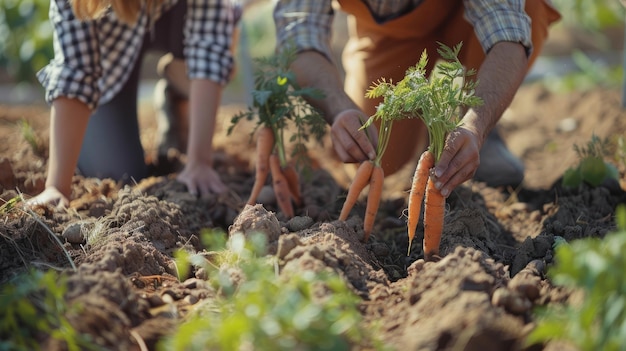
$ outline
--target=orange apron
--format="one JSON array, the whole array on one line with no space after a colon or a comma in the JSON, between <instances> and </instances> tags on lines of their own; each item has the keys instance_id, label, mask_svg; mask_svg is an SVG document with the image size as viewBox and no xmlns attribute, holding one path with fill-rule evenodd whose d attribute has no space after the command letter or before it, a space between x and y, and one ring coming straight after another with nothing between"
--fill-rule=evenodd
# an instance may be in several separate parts
<instances>
[{"instance_id":1,"label":"orange apron","mask_svg":"<svg viewBox=\"0 0 626 351\"><path fill-rule=\"evenodd\" d=\"M437 41L452 47L462 41L463 45L459 58L466 67L478 69L486 56L475 34L472 26L464 17L463 0L426 0L417 8L409 13L381 25L375 22L365 4L358 0L338 0L341 9L348 14L349 38L342 55L343 66L346 74L345 91L368 116L373 114L380 100L364 98L364 94L371 84L381 78L397 82L403 78L407 69L417 63L425 48L431 58L436 55ZM390 142L381 163L387 176L393 174L417 154L421 154L427 147L427 131L420 119L407 119L394 123ZM540 52L541 48L547 37L549 25L560 18L560 14L543 0L526 0L525 10L532 20L531 25L533 51L529 61L529 68ZM431 70L436 60L430 58L427 70Z\"/></svg>"}]
</instances>

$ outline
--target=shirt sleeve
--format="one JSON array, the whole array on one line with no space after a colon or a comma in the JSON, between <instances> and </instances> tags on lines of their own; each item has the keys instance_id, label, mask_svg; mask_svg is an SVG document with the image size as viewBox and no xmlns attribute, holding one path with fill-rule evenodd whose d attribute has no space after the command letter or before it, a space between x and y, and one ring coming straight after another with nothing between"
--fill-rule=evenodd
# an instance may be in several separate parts
<instances>
[{"instance_id":1,"label":"shirt sleeve","mask_svg":"<svg viewBox=\"0 0 626 351\"><path fill-rule=\"evenodd\" d=\"M241 6L236 0L211 1L201 0L188 0L187 18L185 26L185 41L184 54L186 59L189 79L207 79L225 85L229 80L234 67L234 61L232 49L234 32L241 15Z\"/></svg>"},{"instance_id":2,"label":"shirt sleeve","mask_svg":"<svg viewBox=\"0 0 626 351\"><path fill-rule=\"evenodd\" d=\"M530 23L530 18L525 12L523 0L502 0L498 1L478 0L464 0L466 10L465 15L468 21L473 25L476 35L486 53L497 43L504 41L520 43L526 48L527 55L531 55L532 47Z\"/></svg>"},{"instance_id":3,"label":"shirt sleeve","mask_svg":"<svg viewBox=\"0 0 626 351\"><path fill-rule=\"evenodd\" d=\"M61 0L53 0L50 4L49 17L54 30L53 38L54 56L50 63L37 73L37 77L45 90L45 99L48 104L60 96L77 99L85 103L93 110L96 106L101 94L98 85L98 81L102 74L100 62L100 54L97 34L95 25L93 21L81 21L75 18L69 1Z\"/></svg>"},{"instance_id":4,"label":"shirt sleeve","mask_svg":"<svg viewBox=\"0 0 626 351\"><path fill-rule=\"evenodd\" d=\"M276 27L277 47L281 47L287 45L295 45L296 51L314 50L326 56L329 61L332 61L331 42L331 30L334 13L332 7L332 2L328 0L278 0L276 4L273 15Z\"/></svg>"}]
</instances>

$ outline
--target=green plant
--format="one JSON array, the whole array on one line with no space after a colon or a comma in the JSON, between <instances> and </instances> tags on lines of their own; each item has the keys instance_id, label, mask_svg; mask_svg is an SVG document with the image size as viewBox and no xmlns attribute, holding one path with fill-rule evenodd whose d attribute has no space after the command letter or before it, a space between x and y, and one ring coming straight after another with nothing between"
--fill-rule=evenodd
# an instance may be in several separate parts
<instances>
[{"instance_id":1,"label":"green plant","mask_svg":"<svg viewBox=\"0 0 626 351\"><path fill-rule=\"evenodd\" d=\"M581 290L584 294L584 299L577 305L552 305L536 311L538 318L537 326L531 333L526 341L528 345L551 340L568 341L583 351L594 351L598 350L609 351L625 350L626 330L626 261L624 254L626 250L626 206L620 205L616 211L617 229L602 238L588 238L575 241L571 243L558 245L555 250L555 265L548 270L548 275L555 284Z\"/></svg>"},{"instance_id":2,"label":"green plant","mask_svg":"<svg viewBox=\"0 0 626 351\"><path fill-rule=\"evenodd\" d=\"M580 160L577 165L569 168L565 171L562 180L562 186L570 188L577 187L584 182L592 186L598 186L608 179L619 179L619 174L617 168L612 164L605 161L606 157L610 156L611 150L608 138L603 139L593 134L586 146L581 147L575 144L574 149Z\"/></svg>"},{"instance_id":3,"label":"green plant","mask_svg":"<svg viewBox=\"0 0 626 351\"><path fill-rule=\"evenodd\" d=\"M560 77L556 77L551 74L547 74L542 81L545 86L552 92L563 93L575 91L588 91L599 87L612 88L617 88L621 86L623 74L623 67L619 65L612 65L600 64L592 59L586 54L579 50L575 50L571 53L571 57L577 69Z\"/></svg>"},{"instance_id":4,"label":"green plant","mask_svg":"<svg viewBox=\"0 0 626 351\"><path fill-rule=\"evenodd\" d=\"M235 127L242 119L251 120L256 119L256 125L251 132L251 139L257 135L256 174L254 184L247 204L256 204L256 198L271 171L274 192L280 209L289 217L294 217L292 198L297 206L301 204L299 177L299 171L308 172L310 160L308 157L306 144L312 135L320 144L325 133L326 122L318 111L308 104L306 98L319 99L323 97L320 91L310 88L302 88L298 85L294 73L290 71L290 67L295 58L295 47L291 46L280 51L275 55L268 58L256 58L260 68L255 72L255 88L252 92L252 103L247 110L236 114L231 120L231 125L226 132L230 135ZM287 131L290 126L296 126L289 139L293 147L291 154L294 164L289 161L286 151L286 143Z\"/></svg>"},{"instance_id":5,"label":"green plant","mask_svg":"<svg viewBox=\"0 0 626 351\"><path fill-rule=\"evenodd\" d=\"M43 0L1 0L0 5L0 67L6 68L6 72L18 81L26 81L31 82L35 81L35 73L49 62L53 58L52 32L48 17L49 1Z\"/></svg>"},{"instance_id":6,"label":"green plant","mask_svg":"<svg viewBox=\"0 0 626 351\"><path fill-rule=\"evenodd\" d=\"M44 272L32 270L28 274L16 277L10 282L3 285L0 291L0 310L2 314L0 321L0 350L41 350L41 341L50 338L63 342L70 351L99 349L88 336L79 334L64 316L80 306L67 306L64 297L66 290L66 277L55 271Z\"/></svg>"},{"instance_id":7,"label":"green plant","mask_svg":"<svg viewBox=\"0 0 626 351\"><path fill-rule=\"evenodd\" d=\"M257 129L264 126L269 127L273 130L275 138L275 150L278 155L282 166L286 165L287 161L285 134L292 124L295 128L289 140L293 145L291 156L296 157L296 163L304 167L308 164L306 143L312 135L316 141L320 142L325 134L326 123L321 114L307 103L306 98L317 99L323 98L323 94L317 89L300 87L297 82L294 73L290 71L290 67L295 58L295 47L287 47L274 56L255 58L254 60L258 67L255 73L255 88L252 92L253 103L248 109L237 114L231 119L231 124L226 133L231 134L236 124L243 119L248 120L256 119L257 124L250 134L252 138Z\"/></svg>"},{"instance_id":8,"label":"green plant","mask_svg":"<svg viewBox=\"0 0 626 351\"><path fill-rule=\"evenodd\" d=\"M624 18L624 9L619 0L596 0L592 1L582 0L552 0L553 5L562 13L562 21L566 24L584 28L593 31L598 31L604 28L620 25Z\"/></svg>"},{"instance_id":9,"label":"green plant","mask_svg":"<svg viewBox=\"0 0 626 351\"><path fill-rule=\"evenodd\" d=\"M462 42L451 48L439 42L438 52L442 59L436 65L430 79L427 74L428 56L426 50L422 53L419 63L408 69L403 79L395 85L383 79L367 92L366 96L372 98L383 97L384 101L378 105L376 113L366 122L364 129L377 119L381 120L378 152L384 152L393 121L405 118L420 118L426 126L429 134L429 146L428 151L435 157L421 157L416 169L409 197L408 224L409 250L420 215L422 200L426 203L424 208L425 236L425 251L437 253L443 222L443 209L445 205L445 198L433 187L428 174L431 167L437 163L443 151L448 134L461 125L462 110L482 104L482 99L473 94L479 81L468 79L475 74L476 70L466 70L458 58ZM420 160L430 160L426 163Z\"/></svg>"},{"instance_id":10,"label":"green plant","mask_svg":"<svg viewBox=\"0 0 626 351\"><path fill-rule=\"evenodd\" d=\"M220 294L214 299L209 299L191 312L175 333L158 345L161 350L239 350L248 348L262 350L350 350L355 345L360 345L373 340L360 326L361 316L358 307L359 299L338 275L331 271L318 272L304 271L297 274L279 274L274 256L265 256L265 237L260 234L245 238L240 233L230 237L227 248L214 255L211 262L205 261L204 266L210 274L209 282Z\"/></svg>"}]
</instances>

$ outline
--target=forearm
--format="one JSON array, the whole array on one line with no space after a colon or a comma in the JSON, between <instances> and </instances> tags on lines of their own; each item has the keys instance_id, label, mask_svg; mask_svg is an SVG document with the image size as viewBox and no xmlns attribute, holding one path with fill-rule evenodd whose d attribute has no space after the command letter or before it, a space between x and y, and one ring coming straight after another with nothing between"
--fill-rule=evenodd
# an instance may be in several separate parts
<instances>
[{"instance_id":1,"label":"forearm","mask_svg":"<svg viewBox=\"0 0 626 351\"><path fill-rule=\"evenodd\" d=\"M213 151L212 146L213 137L215 130L218 108L221 101L222 90L222 86L215 82L205 79L191 79L190 96L190 112L189 139L187 147L187 155L189 162L201 162L207 164L212 164Z\"/></svg>"},{"instance_id":2,"label":"forearm","mask_svg":"<svg viewBox=\"0 0 626 351\"><path fill-rule=\"evenodd\" d=\"M298 84L301 86L315 88L321 90L325 98L313 100L309 100L310 104L321 111L329 124L332 124L335 117L341 112L350 109L359 109L357 105L348 97L344 90L342 81L338 70L333 63L329 61L322 55L314 51L307 51L299 54L291 67L297 77Z\"/></svg>"},{"instance_id":3,"label":"forearm","mask_svg":"<svg viewBox=\"0 0 626 351\"><path fill-rule=\"evenodd\" d=\"M69 198L71 194L71 183L74 174L91 111L85 104L78 100L61 97L53 101L51 110L49 155L48 174L46 182L47 187L52 186L56 187L63 195Z\"/></svg>"},{"instance_id":4,"label":"forearm","mask_svg":"<svg viewBox=\"0 0 626 351\"><path fill-rule=\"evenodd\" d=\"M509 42L502 42L495 45L487 55L476 77L479 81L475 95L483 99L482 105L468 111L463 120L464 125L476 132L482 142L501 117L512 101L526 74L528 63L525 50L521 44Z\"/></svg>"}]
</instances>

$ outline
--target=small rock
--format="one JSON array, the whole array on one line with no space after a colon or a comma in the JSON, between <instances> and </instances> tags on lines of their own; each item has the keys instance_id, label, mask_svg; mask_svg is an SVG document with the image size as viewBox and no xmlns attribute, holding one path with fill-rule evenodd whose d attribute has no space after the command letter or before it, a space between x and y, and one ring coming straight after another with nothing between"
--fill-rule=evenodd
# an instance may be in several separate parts
<instances>
[{"instance_id":1,"label":"small rock","mask_svg":"<svg viewBox=\"0 0 626 351\"><path fill-rule=\"evenodd\" d=\"M89 232L93 229L94 225L93 221L80 220L69 224L62 233L62 235L66 240L68 242L72 244L78 244L85 243Z\"/></svg>"},{"instance_id":2,"label":"small rock","mask_svg":"<svg viewBox=\"0 0 626 351\"><path fill-rule=\"evenodd\" d=\"M287 222L287 228L292 232L296 232L309 228L314 222L312 218L308 216L296 216L292 218Z\"/></svg>"},{"instance_id":3,"label":"small rock","mask_svg":"<svg viewBox=\"0 0 626 351\"><path fill-rule=\"evenodd\" d=\"M191 295L187 295L183 300L187 303L191 305L197 304L196 303L200 300L195 296Z\"/></svg>"},{"instance_id":4,"label":"small rock","mask_svg":"<svg viewBox=\"0 0 626 351\"><path fill-rule=\"evenodd\" d=\"M529 311L532 307L532 303L526 298L517 293L510 290L506 288L500 287L493 292L492 299L492 304L495 306L499 306L504 308L508 311L514 314L523 314Z\"/></svg>"},{"instance_id":5,"label":"small rock","mask_svg":"<svg viewBox=\"0 0 626 351\"><path fill-rule=\"evenodd\" d=\"M572 118L563 118L559 123L557 129L562 132L570 132L575 131L578 127L578 123L576 119Z\"/></svg>"},{"instance_id":6,"label":"small rock","mask_svg":"<svg viewBox=\"0 0 626 351\"><path fill-rule=\"evenodd\" d=\"M200 268L196 271L195 276L197 278L206 281L208 278L208 273L205 268Z\"/></svg>"}]
</instances>

